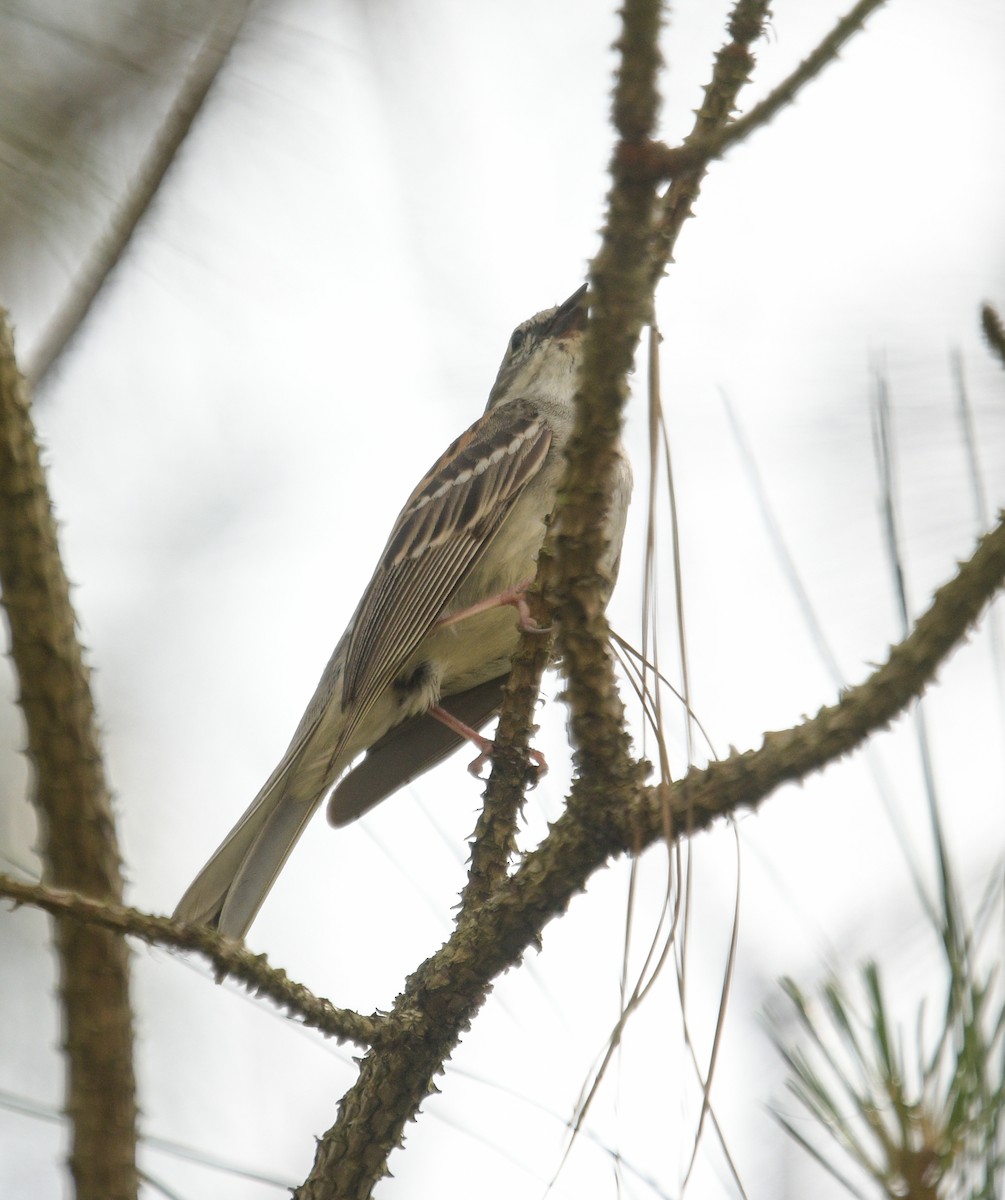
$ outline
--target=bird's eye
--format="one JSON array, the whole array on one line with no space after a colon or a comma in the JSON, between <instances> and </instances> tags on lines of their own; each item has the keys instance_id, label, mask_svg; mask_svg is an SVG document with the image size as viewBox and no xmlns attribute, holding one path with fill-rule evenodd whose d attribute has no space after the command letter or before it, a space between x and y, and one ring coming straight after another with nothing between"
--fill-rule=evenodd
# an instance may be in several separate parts
<instances>
[{"instance_id":1,"label":"bird's eye","mask_svg":"<svg viewBox=\"0 0 1005 1200\"><path fill-rule=\"evenodd\" d=\"M520 328L514 331L511 338L510 345L510 351L514 352L518 351L525 341L527 333L525 329Z\"/></svg>"}]
</instances>

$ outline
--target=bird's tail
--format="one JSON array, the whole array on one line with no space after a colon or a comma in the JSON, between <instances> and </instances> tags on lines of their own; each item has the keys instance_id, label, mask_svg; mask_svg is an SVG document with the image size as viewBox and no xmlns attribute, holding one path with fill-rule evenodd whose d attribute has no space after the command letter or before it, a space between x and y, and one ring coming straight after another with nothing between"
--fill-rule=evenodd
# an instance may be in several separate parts
<instances>
[{"instance_id":1,"label":"bird's tail","mask_svg":"<svg viewBox=\"0 0 1005 1200\"><path fill-rule=\"evenodd\" d=\"M324 791L303 800L289 793L289 770L282 770L282 763L256 797L242 818L217 849L184 894L174 913L175 919L214 926L224 935L238 939L245 935L288 857L318 805Z\"/></svg>"}]
</instances>

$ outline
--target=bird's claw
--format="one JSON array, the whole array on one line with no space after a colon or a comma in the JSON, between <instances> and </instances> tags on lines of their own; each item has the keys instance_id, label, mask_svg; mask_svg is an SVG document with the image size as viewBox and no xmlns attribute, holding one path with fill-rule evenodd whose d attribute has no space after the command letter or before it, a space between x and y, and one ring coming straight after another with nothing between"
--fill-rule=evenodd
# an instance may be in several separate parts
<instances>
[{"instance_id":1,"label":"bird's claw","mask_svg":"<svg viewBox=\"0 0 1005 1200\"><path fill-rule=\"evenodd\" d=\"M545 756L541 751L531 748L528 752L529 759L528 770L531 776L530 787L535 787L548 772L549 768ZM483 779L481 772L486 763L490 761L494 743L489 741L479 754L468 766L468 770L475 778Z\"/></svg>"},{"instance_id":2,"label":"bird's claw","mask_svg":"<svg viewBox=\"0 0 1005 1200\"><path fill-rule=\"evenodd\" d=\"M437 628L447 628L471 617L498 607L511 606L517 610L521 631L530 634L545 634L551 632L552 626L540 626L532 616L526 600L526 593L534 582L533 578L528 578L513 586L448 615L441 616L437 622Z\"/></svg>"}]
</instances>

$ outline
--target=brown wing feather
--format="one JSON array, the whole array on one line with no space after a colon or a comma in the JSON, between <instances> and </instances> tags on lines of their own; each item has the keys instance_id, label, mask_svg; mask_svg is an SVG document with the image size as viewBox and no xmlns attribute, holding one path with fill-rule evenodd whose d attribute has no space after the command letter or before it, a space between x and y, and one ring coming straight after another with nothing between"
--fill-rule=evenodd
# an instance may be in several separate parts
<instances>
[{"instance_id":1,"label":"brown wing feather","mask_svg":"<svg viewBox=\"0 0 1005 1200\"><path fill-rule=\"evenodd\" d=\"M361 761L340 780L329 798L328 819L333 825L343 825L352 821L453 752L465 740L462 736L430 715L422 714L397 725L370 747ZM471 729L479 730L497 713L508 674L447 698L443 706Z\"/></svg>"},{"instance_id":2,"label":"brown wing feather","mask_svg":"<svg viewBox=\"0 0 1005 1200\"><path fill-rule=\"evenodd\" d=\"M485 414L450 447L413 492L398 519L358 610L346 656L342 704L357 710L343 737L388 685L427 634L528 483L541 468L551 443L551 429L532 405L519 402Z\"/></svg>"}]
</instances>

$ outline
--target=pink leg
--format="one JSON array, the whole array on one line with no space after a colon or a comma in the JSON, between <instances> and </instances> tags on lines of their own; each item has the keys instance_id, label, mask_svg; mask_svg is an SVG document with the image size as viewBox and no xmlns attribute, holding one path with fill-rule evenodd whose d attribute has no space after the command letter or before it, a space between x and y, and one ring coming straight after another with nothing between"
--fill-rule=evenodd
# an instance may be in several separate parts
<instances>
[{"instance_id":1,"label":"pink leg","mask_svg":"<svg viewBox=\"0 0 1005 1200\"><path fill-rule=\"evenodd\" d=\"M486 738L439 705L433 705L428 710L428 714L438 720L459 735L470 741L479 748L480 753L468 766L469 772L480 779L481 769L489 759L495 743L490 739ZM548 772L548 766L544 755L539 751L531 749L528 754L536 765L538 779Z\"/></svg>"},{"instance_id":2,"label":"pink leg","mask_svg":"<svg viewBox=\"0 0 1005 1200\"><path fill-rule=\"evenodd\" d=\"M540 627L531 616L525 597L527 589L535 582L531 577L512 587L438 620L437 627L446 628L474 615L505 605L510 605L516 608L519 615L521 630L530 633L544 633L549 631L550 627Z\"/></svg>"}]
</instances>

